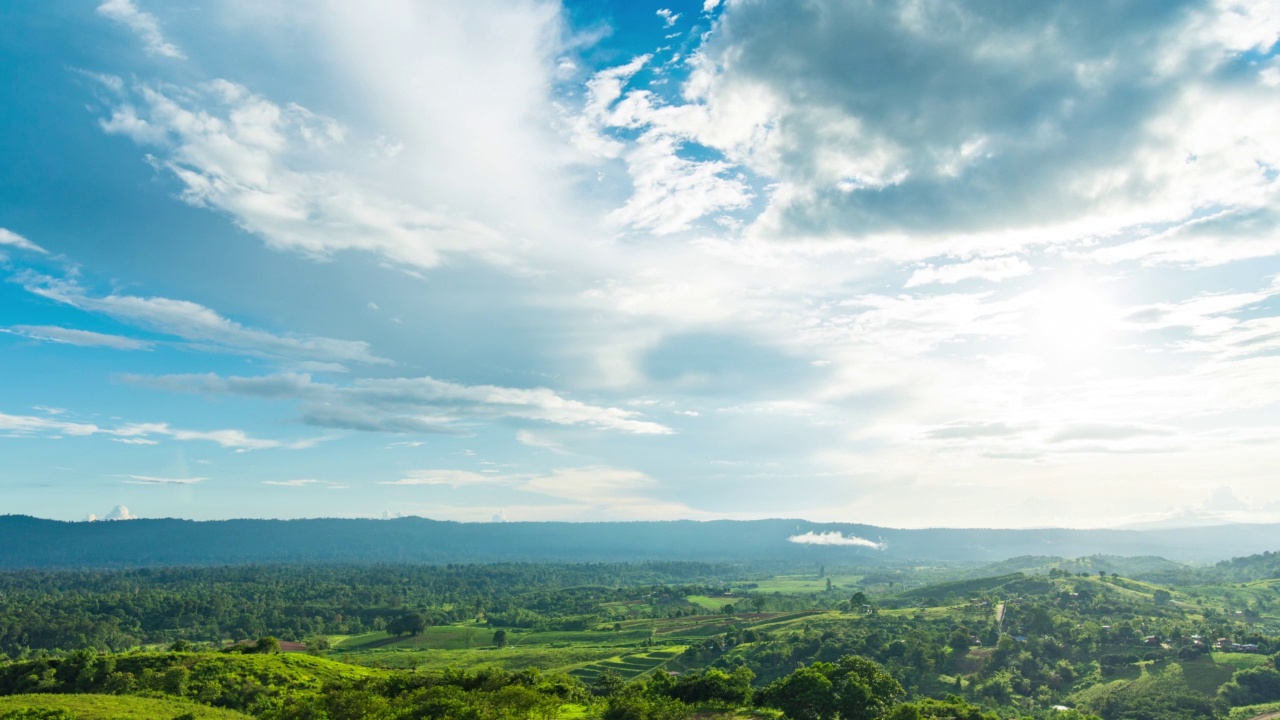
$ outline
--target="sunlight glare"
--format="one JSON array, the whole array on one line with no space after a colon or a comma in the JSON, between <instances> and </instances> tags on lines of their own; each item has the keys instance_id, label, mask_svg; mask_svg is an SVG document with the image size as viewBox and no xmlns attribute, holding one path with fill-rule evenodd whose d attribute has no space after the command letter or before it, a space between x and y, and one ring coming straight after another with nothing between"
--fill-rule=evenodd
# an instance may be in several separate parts
<instances>
[{"instance_id":1,"label":"sunlight glare","mask_svg":"<svg viewBox=\"0 0 1280 720\"><path fill-rule=\"evenodd\" d=\"M1028 309L1028 334L1038 354L1075 365L1098 362L1111 342L1117 311L1106 291L1095 284L1072 279L1068 279L1049 284L1036 291Z\"/></svg>"}]
</instances>

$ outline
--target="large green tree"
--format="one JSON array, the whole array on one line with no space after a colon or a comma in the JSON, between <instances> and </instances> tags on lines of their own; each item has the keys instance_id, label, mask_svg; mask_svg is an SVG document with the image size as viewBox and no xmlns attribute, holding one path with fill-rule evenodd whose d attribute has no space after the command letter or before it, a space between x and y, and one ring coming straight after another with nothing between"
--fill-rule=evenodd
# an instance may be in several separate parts
<instances>
[{"instance_id":1,"label":"large green tree","mask_svg":"<svg viewBox=\"0 0 1280 720\"><path fill-rule=\"evenodd\" d=\"M883 715L905 695L902 686L876 662L857 656L844 656L834 663L819 662L800 669L770 684L760 694L759 704L779 709L792 720L831 720L838 717L842 720L873 720Z\"/></svg>"}]
</instances>

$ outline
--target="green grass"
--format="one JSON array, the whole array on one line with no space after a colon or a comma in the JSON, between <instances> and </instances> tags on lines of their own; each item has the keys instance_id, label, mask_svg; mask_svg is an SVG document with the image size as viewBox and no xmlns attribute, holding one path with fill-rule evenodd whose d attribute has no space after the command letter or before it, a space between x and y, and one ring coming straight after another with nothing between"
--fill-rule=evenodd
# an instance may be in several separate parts
<instances>
[{"instance_id":1,"label":"green grass","mask_svg":"<svg viewBox=\"0 0 1280 720\"><path fill-rule=\"evenodd\" d=\"M533 646L528 648L510 647L500 650L421 650L393 648L366 652L351 653L341 656L348 662L375 667L395 669L442 669L446 667L469 670L487 667L493 667L516 671L532 668L549 671L565 671L579 665L618 656L618 648L582 647L550 648Z\"/></svg>"},{"instance_id":2,"label":"green grass","mask_svg":"<svg viewBox=\"0 0 1280 720\"><path fill-rule=\"evenodd\" d=\"M250 716L228 710L210 707L179 699L89 694L33 694L0 697L0 713L23 709L64 710L73 713L80 720L164 720L189 713L202 720L247 720Z\"/></svg>"},{"instance_id":3,"label":"green grass","mask_svg":"<svg viewBox=\"0 0 1280 720\"><path fill-rule=\"evenodd\" d=\"M1184 676L1189 686L1198 691L1210 695L1215 695L1219 687L1230 679L1236 668L1228 664L1215 662L1213 658L1208 656L1180 662Z\"/></svg>"},{"instance_id":4,"label":"green grass","mask_svg":"<svg viewBox=\"0 0 1280 720\"><path fill-rule=\"evenodd\" d=\"M583 705L575 703L569 703L561 706L559 716L559 720L580 720L587 716L587 707Z\"/></svg>"},{"instance_id":5,"label":"green grass","mask_svg":"<svg viewBox=\"0 0 1280 720\"><path fill-rule=\"evenodd\" d=\"M607 670L612 670L624 679L633 679L643 674L664 666L684 651L685 647L664 649L660 651L635 653L613 657L572 669L568 672L585 682L589 683Z\"/></svg>"},{"instance_id":6,"label":"green grass","mask_svg":"<svg viewBox=\"0 0 1280 720\"><path fill-rule=\"evenodd\" d=\"M473 624L453 625L428 627L420 635L394 638L384 631L349 637L334 646L336 649L344 651L392 646L406 648L456 650L463 650L486 647L492 647L492 640L495 629Z\"/></svg>"},{"instance_id":7,"label":"green grass","mask_svg":"<svg viewBox=\"0 0 1280 720\"><path fill-rule=\"evenodd\" d=\"M714 598L702 595L694 595L686 597L686 601L703 608L715 612L720 612L724 605L731 604L741 599L734 597L718 597Z\"/></svg>"},{"instance_id":8,"label":"green grass","mask_svg":"<svg viewBox=\"0 0 1280 720\"><path fill-rule=\"evenodd\" d=\"M1267 655L1251 653L1213 652L1211 656L1214 662L1220 664L1229 665L1237 669L1243 669L1257 667L1266 664L1269 659Z\"/></svg>"},{"instance_id":9,"label":"green grass","mask_svg":"<svg viewBox=\"0 0 1280 720\"><path fill-rule=\"evenodd\" d=\"M1228 681L1236 670L1259 666L1266 663L1268 659L1265 655L1242 653L1215 653L1192 660L1186 660L1179 663L1182 667L1185 679L1192 688L1208 695L1215 695L1222 684Z\"/></svg>"},{"instance_id":10,"label":"green grass","mask_svg":"<svg viewBox=\"0 0 1280 720\"><path fill-rule=\"evenodd\" d=\"M863 575L845 575L841 574L820 578L814 575L783 575L759 581L757 587L751 592L764 593L803 594L826 591L828 578L834 588L844 589L853 588L862 580Z\"/></svg>"}]
</instances>

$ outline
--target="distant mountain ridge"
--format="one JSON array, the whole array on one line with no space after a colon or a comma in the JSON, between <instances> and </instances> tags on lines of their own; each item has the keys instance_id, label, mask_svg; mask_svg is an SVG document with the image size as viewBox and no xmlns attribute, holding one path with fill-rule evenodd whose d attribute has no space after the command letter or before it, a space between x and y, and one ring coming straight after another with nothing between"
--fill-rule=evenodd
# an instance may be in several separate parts
<instances>
[{"instance_id":1,"label":"distant mountain ridge","mask_svg":"<svg viewBox=\"0 0 1280 720\"><path fill-rule=\"evenodd\" d=\"M195 521L174 519L139 519L115 522L63 522L18 515L0 516L0 568L86 568L269 563L343 563L398 562L453 563L516 561L542 562L651 561L805 562L871 564L907 562L997 562L1027 555L1073 557L1096 555L1155 556L1183 562L1211 562L1280 549L1280 524L1233 525L1165 530L977 529L896 529L857 524L819 523L790 519L584 523L545 522L462 523L413 517L384 520L342 519ZM859 539L859 543L842 543L832 534ZM812 544L801 544L788 539L806 535Z\"/></svg>"}]
</instances>

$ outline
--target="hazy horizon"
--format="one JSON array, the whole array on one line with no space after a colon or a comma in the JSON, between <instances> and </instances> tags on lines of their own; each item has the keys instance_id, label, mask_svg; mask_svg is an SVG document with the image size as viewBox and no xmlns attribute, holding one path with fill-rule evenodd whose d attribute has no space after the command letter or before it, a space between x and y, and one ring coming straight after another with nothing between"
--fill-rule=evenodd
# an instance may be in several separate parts
<instances>
[{"instance_id":1,"label":"hazy horizon","mask_svg":"<svg viewBox=\"0 0 1280 720\"><path fill-rule=\"evenodd\" d=\"M802 518L902 528L1081 528L1280 521L1280 100L1280 12L1265 2L939 4L705 0L651 3L507 0L482 5L98 1L12 2L0 8L0 278L0 512L75 521L123 506L138 517L420 517L468 521Z\"/></svg>"}]
</instances>

